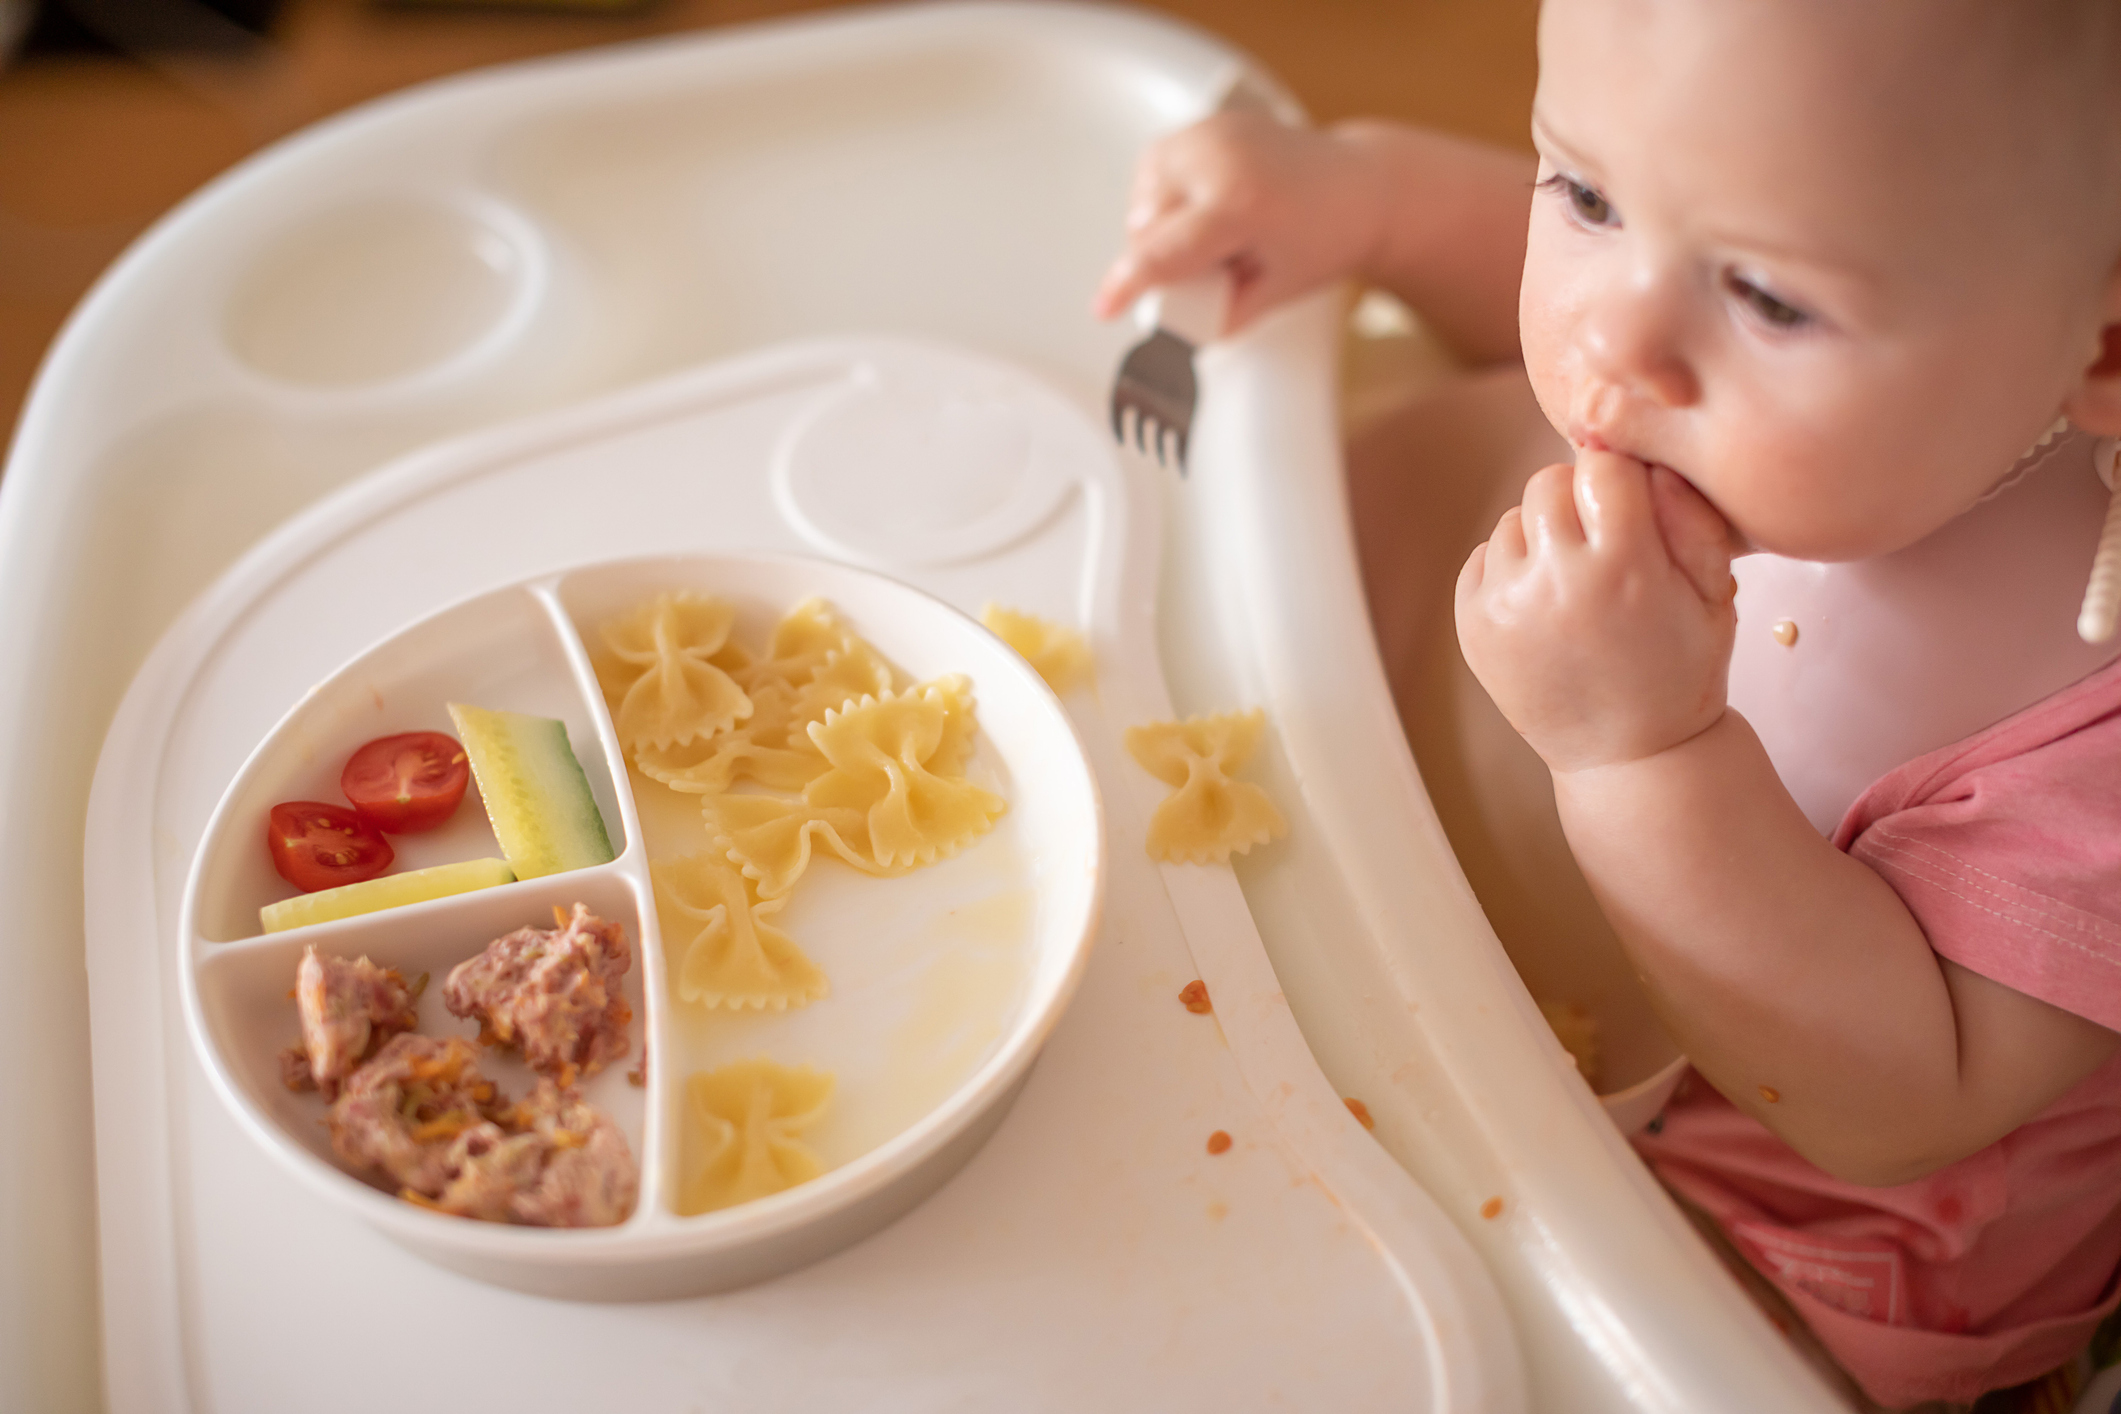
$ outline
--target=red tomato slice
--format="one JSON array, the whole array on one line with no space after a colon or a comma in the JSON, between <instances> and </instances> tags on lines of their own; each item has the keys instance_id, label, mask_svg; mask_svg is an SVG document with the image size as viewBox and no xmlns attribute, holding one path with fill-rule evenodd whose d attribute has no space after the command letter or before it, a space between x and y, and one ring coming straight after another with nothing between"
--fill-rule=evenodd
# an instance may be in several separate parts
<instances>
[{"instance_id":1,"label":"red tomato slice","mask_svg":"<svg viewBox=\"0 0 2121 1414\"><path fill-rule=\"evenodd\" d=\"M442 733L423 731L395 735L370 741L353 753L342 774L341 787L359 815L375 828L390 833L414 833L438 827L455 812L465 793L470 776L467 753L456 740Z\"/></svg>"},{"instance_id":2,"label":"red tomato slice","mask_svg":"<svg viewBox=\"0 0 2121 1414\"><path fill-rule=\"evenodd\" d=\"M382 873L394 860L394 851L376 830L346 807L316 802L287 802L273 806L268 817L268 843L277 872L306 893L363 881Z\"/></svg>"}]
</instances>

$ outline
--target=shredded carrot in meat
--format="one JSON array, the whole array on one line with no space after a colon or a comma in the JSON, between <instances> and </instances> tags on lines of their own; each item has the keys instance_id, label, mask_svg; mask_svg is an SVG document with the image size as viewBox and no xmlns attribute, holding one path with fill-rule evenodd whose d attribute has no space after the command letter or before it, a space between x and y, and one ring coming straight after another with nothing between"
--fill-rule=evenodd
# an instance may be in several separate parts
<instances>
[{"instance_id":1,"label":"shredded carrot in meat","mask_svg":"<svg viewBox=\"0 0 2121 1414\"><path fill-rule=\"evenodd\" d=\"M417 1080L440 1079L453 1082L460 1074L466 1057L462 1047L452 1046L440 1056L430 1059L415 1060L408 1069L409 1076Z\"/></svg>"},{"instance_id":2,"label":"shredded carrot in meat","mask_svg":"<svg viewBox=\"0 0 2121 1414\"><path fill-rule=\"evenodd\" d=\"M549 1136L556 1148L569 1149L581 1147L587 1143L587 1135L580 1132L564 1129L554 1129Z\"/></svg>"},{"instance_id":3,"label":"shredded carrot in meat","mask_svg":"<svg viewBox=\"0 0 2121 1414\"><path fill-rule=\"evenodd\" d=\"M476 1123L476 1116L464 1111L454 1111L417 1126L411 1132L411 1137L416 1143L425 1144L440 1139L452 1139Z\"/></svg>"},{"instance_id":4,"label":"shredded carrot in meat","mask_svg":"<svg viewBox=\"0 0 2121 1414\"><path fill-rule=\"evenodd\" d=\"M440 1204L415 1190L409 1187L401 1187L398 1196L403 1200L432 1211L441 1212L447 1211Z\"/></svg>"}]
</instances>

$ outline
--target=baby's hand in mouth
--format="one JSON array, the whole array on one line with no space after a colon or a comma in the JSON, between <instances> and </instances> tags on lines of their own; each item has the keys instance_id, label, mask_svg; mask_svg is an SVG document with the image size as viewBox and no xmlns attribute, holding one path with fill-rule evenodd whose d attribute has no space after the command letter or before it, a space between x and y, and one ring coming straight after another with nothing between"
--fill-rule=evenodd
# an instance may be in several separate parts
<instances>
[{"instance_id":1,"label":"baby's hand in mouth","mask_svg":"<svg viewBox=\"0 0 2121 1414\"><path fill-rule=\"evenodd\" d=\"M1487 542L1475 549L1458 578L1455 618L1467 663L1509 720L1556 773L1645 759L1693 737L1722 717L1736 616L1730 561L1740 541L1723 517L1691 484L1671 470L1608 451L1585 450L1573 466L1549 465L1528 482L1521 506L1506 512Z\"/></svg>"}]
</instances>

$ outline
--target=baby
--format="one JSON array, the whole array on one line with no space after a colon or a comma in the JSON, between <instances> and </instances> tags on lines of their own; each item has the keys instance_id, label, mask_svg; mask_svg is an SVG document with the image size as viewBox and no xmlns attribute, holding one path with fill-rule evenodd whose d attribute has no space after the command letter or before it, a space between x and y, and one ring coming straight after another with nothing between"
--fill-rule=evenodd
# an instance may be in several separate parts
<instances>
[{"instance_id":1,"label":"baby","mask_svg":"<svg viewBox=\"0 0 2121 1414\"><path fill-rule=\"evenodd\" d=\"M2095 437L2121 434L2121 1L2098 0L1546 0L1533 131L1540 163L1381 123L1306 132L1231 113L1163 141L1144 159L1123 253L1097 297L1108 316L1149 288L1223 266L1234 276L1233 327L1307 288L1350 274L1395 291L1473 364L1520 359L1533 397L1574 458L1509 483L1511 507L1464 562L1455 589L1459 647L1496 707L1544 764L1568 848L1662 1021L1700 1075L1636 1143L1662 1179L1770 1282L1875 1402L1960 1401L2038 1376L2071 1357L2121 1295L2121 663L2072 629L2108 497L2092 465ZM1405 544L1435 543L1419 507L1467 500L1440 480L1398 497L1404 516L1359 528L1387 657ZM1445 440L1469 450L1453 476L1536 443L1460 421Z\"/></svg>"}]
</instances>

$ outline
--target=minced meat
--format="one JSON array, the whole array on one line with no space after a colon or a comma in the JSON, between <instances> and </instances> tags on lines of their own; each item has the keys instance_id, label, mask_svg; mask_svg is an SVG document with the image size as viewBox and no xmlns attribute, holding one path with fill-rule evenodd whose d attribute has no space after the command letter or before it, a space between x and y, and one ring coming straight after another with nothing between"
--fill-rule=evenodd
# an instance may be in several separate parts
<instances>
[{"instance_id":1,"label":"minced meat","mask_svg":"<svg viewBox=\"0 0 2121 1414\"><path fill-rule=\"evenodd\" d=\"M621 1130L572 1091L543 1079L522 1103L508 1104L479 1072L475 1049L463 1039L402 1035L391 1042L349 1080L328 1116L335 1150L349 1165L381 1171L399 1185L400 1196L448 1213L493 1221L556 1227L604 1226L622 1222L636 1203L639 1179L637 1165Z\"/></svg>"},{"instance_id":2,"label":"minced meat","mask_svg":"<svg viewBox=\"0 0 2121 1414\"><path fill-rule=\"evenodd\" d=\"M416 1028L416 1000L424 982L409 985L398 970L377 967L364 956L352 961L318 953L313 946L306 949L297 971L295 992L302 1039L281 1054L282 1079L291 1090L317 1089L326 1101L334 1099L346 1078L394 1036Z\"/></svg>"},{"instance_id":3,"label":"minced meat","mask_svg":"<svg viewBox=\"0 0 2121 1414\"><path fill-rule=\"evenodd\" d=\"M518 1049L529 1066L564 1089L631 1051L627 1033L632 1011L620 994L620 980L630 966L630 950L622 927L598 918L579 902L555 929L522 928L492 942L482 953L451 970L444 987L444 1001L451 1014L479 1021L482 1042Z\"/></svg>"}]
</instances>

